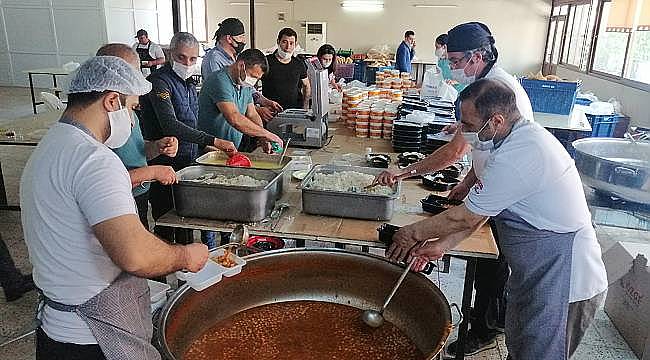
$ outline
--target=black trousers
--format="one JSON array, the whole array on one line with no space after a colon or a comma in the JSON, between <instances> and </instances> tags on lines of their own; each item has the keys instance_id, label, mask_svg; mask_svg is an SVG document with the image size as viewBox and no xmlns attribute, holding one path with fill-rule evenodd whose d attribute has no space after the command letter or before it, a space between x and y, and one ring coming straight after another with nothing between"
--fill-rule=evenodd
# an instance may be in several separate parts
<instances>
[{"instance_id":1,"label":"black trousers","mask_svg":"<svg viewBox=\"0 0 650 360\"><path fill-rule=\"evenodd\" d=\"M162 185L158 183L152 183L149 193L149 199L152 209L152 216L154 220L158 220L163 215L173 208L173 199L171 186ZM182 229L177 229L155 225L154 229L154 233L158 236L170 242L174 242L180 244L187 244L192 243L191 233Z\"/></svg>"},{"instance_id":2,"label":"black trousers","mask_svg":"<svg viewBox=\"0 0 650 360\"><path fill-rule=\"evenodd\" d=\"M488 323L492 324L501 322L505 317L505 309L506 303L505 298L506 292L505 288L509 275L509 267L503 256L499 255L498 259L478 259L477 264L474 287L476 291L474 302L474 311L471 318L471 326L472 330L481 334L487 334L490 330ZM489 223L494 235L498 247L499 241L499 237L494 223L491 219Z\"/></svg>"},{"instance_id":3,"label":"black trousers","mask_svg":"<svg viewBox=\"0 0 650 360\"><path fill-rule=\"evenodd\" d=\"M105 360L106 358L98 344L83 345L68 343L64 343L56 341L48 337L46 333L39 327L36 331L36 360Z\"/></svg>"},{"instance_id":4,"label":"black trousers","mask_svg":"<svg viewBox=\"0 0 650 360\"><path fill-rule=\"evenodd\" d=\"M139 217L144 227L149 231L148 213L149 193L148 191L140 195L134 197Z\"/></svg>"},{"instance_id":5,"label":"black trousers","mask_svg":"<svg viewBox=\"0 0 650 360\"><path fill-rule=\"evenodd\" d=\"M11 256L9 251L0 234L0 286L4 289L15 289L23 283L23 277L19 270L16 267Z\"/></svg>"}]
</instances>

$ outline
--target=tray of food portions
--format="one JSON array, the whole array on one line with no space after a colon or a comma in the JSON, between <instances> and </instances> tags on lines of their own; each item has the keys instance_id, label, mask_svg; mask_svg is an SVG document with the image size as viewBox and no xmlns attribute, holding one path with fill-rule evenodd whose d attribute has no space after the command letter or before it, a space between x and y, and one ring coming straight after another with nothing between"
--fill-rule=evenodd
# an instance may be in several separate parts
<instances>
[{"instance_id":1,"label":"tray of food portions","mask_svg":"<svg viewBox=\"0 0 650 360\"><path fill-rule=\"evenodd\" d=\"M172 186L175 208L178 215L186 217L193 217L244 222L254 222L259 221L269 216L281 191L281 182L282 174L274 171L248 168L226 167L197 165L184 168L176 173L178 182Z\"/></svg>"},{"instance_id":2,"label":"tray of food portions","mask_svg":"<svg viewBox=\"0 0 650 360\"><path fill-rule=\"evenodd\" d=\"M400 181L392 187L373 184L374 179L383 170L377 168L330 165L316 165L301 183L303 212L310 214L362 219L371 220L390 220L394 212L395 201L400 198L401 185Z\"/></svg>"}]
</instances>

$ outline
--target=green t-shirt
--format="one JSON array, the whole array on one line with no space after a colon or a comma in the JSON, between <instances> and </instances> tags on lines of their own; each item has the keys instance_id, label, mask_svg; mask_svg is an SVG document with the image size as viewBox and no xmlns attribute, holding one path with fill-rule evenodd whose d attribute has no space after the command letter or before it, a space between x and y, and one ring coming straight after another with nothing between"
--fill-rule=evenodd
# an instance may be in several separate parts
<instances>
[{"instance_id":1,"label":"green t-shirt","mask_svg":"<svg viewBox=\"0 0 650 360\"><path fill-rule=\"evenodd\" d=\"M134 118L134 125L129 138L125 144L121 147L113 150L123 163L128 170L147 166L143 135L142 134L138 117L135 113L131 112ZM146 193L149 189L149 183L144 184L136 187L132 190L134 197Z\"/></svg>"},{"instance_id":2,"label":"green t-shirt","mask_svg":"<svg viewBox=\"0 0 650 360\"><path fill-rule=\"evenodd\" d=\"M245 116L248 105L253 103L253 99L252 95L254 90L252 87L237 85L230 76L229 71L229 66L211 74L204 82L200 92L199 99L198 129L224 140L232 141L236 147L239 147L243 134L238 130L231 126L218 108L216 104L220 102L230 102L234 103L241 114Z\"/></svg>"}]
</instances>

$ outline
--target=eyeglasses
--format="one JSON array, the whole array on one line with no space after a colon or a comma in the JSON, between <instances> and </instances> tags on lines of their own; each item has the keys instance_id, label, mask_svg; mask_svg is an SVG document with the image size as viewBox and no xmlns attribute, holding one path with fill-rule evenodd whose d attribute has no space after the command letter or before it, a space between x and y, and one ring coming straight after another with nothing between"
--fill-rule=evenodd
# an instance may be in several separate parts
<instances>
[{"instance_id":1,"label":"eyeglasses","mask_svg":"<svg viewBox=\"0 0 650 360\"><path fill-rule=\"evenodd\" d=\"M466 54L462 57L458 58L452 57L448 58L450 65L454 66L454 67L456 66L462 61L471 57L471 52L470 54Z\"/></svg>"}]
</instances>

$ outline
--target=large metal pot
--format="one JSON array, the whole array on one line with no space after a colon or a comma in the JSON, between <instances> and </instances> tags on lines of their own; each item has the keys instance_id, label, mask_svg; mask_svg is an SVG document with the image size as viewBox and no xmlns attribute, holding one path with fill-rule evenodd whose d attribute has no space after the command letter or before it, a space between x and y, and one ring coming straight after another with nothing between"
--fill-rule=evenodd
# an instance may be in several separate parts
<instances>
[{"instance_id":1,"label":"large metal pot","mask_svg":"<svg viewBox=\"0 0 650 360\"><path fill-rule=\"evenodd\" d=\"M155 324L158 331L153 335L165 359L180 359L192 341L219 321L247 309L267 304L296 300L306 300L323 301L353 306L362 309L370 308L379 309L403 269L377 256L332 249L287 249L256 254L247 257L248 264L238 276L227 278L200 293L184 285L170 298ZM452 328L450 306L440 289L421 274L410 273L407 277L384 314L385 318L400 328L429 359L433 359L442 349Z\"/></svg>"},{"instance_id":2,"label":"large metal pot","mask_svg":"<svg viewBox=\"0 0 650 360\"><path fill-rule=\"evenodd\" d=\"M575 163L584 184L603 192L609 193L626 200L641 203L650 204L650 141L638 141L634 142L626 139L612 138L588 138L575 141L573 145L576 151Z\"/></svg>"}]
</instances>

